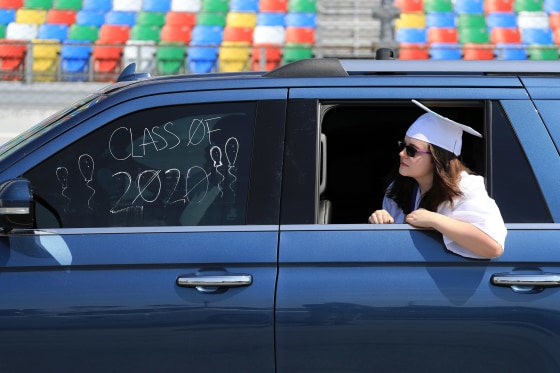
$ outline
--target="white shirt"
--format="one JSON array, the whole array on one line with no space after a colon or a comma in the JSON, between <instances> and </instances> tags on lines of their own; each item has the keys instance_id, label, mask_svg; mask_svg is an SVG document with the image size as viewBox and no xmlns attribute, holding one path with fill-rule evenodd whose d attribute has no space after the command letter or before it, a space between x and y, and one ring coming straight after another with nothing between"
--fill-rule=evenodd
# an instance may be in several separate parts
<instances>
[{"instance_id":1,"label":"white shirt","mask_svg":"<svg viewBox=\"0 0 560 373\"><path fill-rule=\"evenodd\" d=\"M454 199L453 208L448 201L443 203L438 207L437 212L455 219L472 224L487 234L504 247L507 230L498 207L493 199L489 197L485 187L483 177L462 172L459 186L463 194L461 197ZM395 201L385 196L383 200L383 208L389 212L394 219L394 223L404 223L406 215L397 205ZM443 234L443 239L447 249L461 256L473 258L481 258L456 243ZM416 196L415 205L415 209L417 209L420 201L420 192L418 191Z\"/></svg>"}]
</instances>

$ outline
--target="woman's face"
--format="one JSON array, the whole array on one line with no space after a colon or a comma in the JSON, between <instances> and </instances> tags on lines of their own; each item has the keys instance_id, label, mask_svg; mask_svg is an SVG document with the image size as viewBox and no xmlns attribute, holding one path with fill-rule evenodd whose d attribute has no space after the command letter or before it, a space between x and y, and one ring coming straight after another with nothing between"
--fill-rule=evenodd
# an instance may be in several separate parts
<instances>
[{"instance_id":1,"label":"woman's face","mask_svg":"<svg viewBox=\"0 0 560 373\"><path fill-rule=\"evenodd\" d=\"M433 179L433 172L434 166L432 160L432 155L428 153L429 149L428 143L423 141L411 138L406 135L404 141L407 146L410 146L418 150L414 156L412 157L407 154L406 148L402 149L399 154L400 158L400 162L399 173L403 176L412 177L420 184L427 183L431 183Z\"/></svg>"}]
</instances>

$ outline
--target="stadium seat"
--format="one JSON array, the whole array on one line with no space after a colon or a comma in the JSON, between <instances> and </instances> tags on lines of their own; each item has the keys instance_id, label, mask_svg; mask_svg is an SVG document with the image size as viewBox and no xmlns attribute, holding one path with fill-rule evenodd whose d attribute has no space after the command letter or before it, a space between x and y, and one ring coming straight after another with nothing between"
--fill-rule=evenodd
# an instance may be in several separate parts
<instances>
[{"instance_id":1,"label":"stadium seat","mask_svg":"<svg viewBox=\"0 0 560 373\"><path fill-rule=\"evenodd\" d=\"M136 20L136 25L149 26L156 26L160 29L165 23L166 13L162 12L153 12L141 11L137 13Z\"/></svg>"},{"instance_id":2,"label":"stadium seat","mask_svg":"<svg viewBox=\"0 0 560 373\"><path fill-rule=\"evenodd\" d=\"M229 10L229 1L227 0L202 0L201 3L201 7L200 11L203 12L218 12L227 13Z\"/></svg>"},{"instance_id":3,"label":"stadium seat","mask_svg":"<svg viewBox=\"0 0 560 373\"><path fill-rule=\"evenodd\" d=\"M191 42L191 45L188 50L187 59L187 63L189 72L194 73L209 73L215 71L218 57L218 47L197 46Z\"/></svg>"},{"instance_id":4,"label":"stadium seat","mask_svg":"<svg viewBox=\"0 0 560 373\"><path fill-rule=\"evenodd\" d=\"M549 14L557 12L560 12L560 0L544 0L543 5L544 11L548 13Z\"/></svg>"},{"instance_id":5,"label":"stadium seat","mask_svg":"<svg viewBox=\"0 0 560 373\"><path fill-rule=\"evenodd\" d=\"M520 28L521 36L521 41L526 44L549 45L554 44L554 40L551 28Z\"/></svg>"},{"instance_id":6,"label":"stadium seat","mask_svg":"<svg viewBox=\"0 0 560 373\"><path fill-rule=\"evenodd\" d=\"M495 44L502 43L514 43L516 44L521 43L521 35L519 29L516 27L493 27L490 32L490 41Z\"/></svg>"},{"instance_id":7,"label":"stadium seat","mask_svg":"<svg viewBox=\"0 0 560 373\"><path fill-rule=\"evenodd\" d=\"M160 42L160 34L161 28L157 26L147 26L136 24L130 30L130 40L147 41Z\"/></svg>"},{"instance_id":8,"label":"stadium seat","mask_svg":"<svg viewBox=\"0 0 560 373\"><path fill-rule=\"evenodd\" d=\"M143 0L142 7L142 11L151 12L161 12L165 13L171 10L171 0Z\"/></svg>"},{"instance_id":9,"label":"stadium seat","mask_svg":"<svg viewBox=\"0 0 560 373\"><path fill-rule=\"evenodd\" d=\"M161 31L160 38L162 42L182 42L186 44L190 43L191 39L191 35L192 27L185 25L184 26L178 25L173 25L167 24L162 27Z\"/></svg>"},{"instance_id":10,"label":"stadium seat","mask_svg":"<svg viewBox=\"0 0 560 373\"><path fill-rule=\"evenodd\" d=\"M412 43L416 44L421 43L427 43L427 30L424 28L399 28L396 33L396 40L400 43Z\"/></svg>"},{"instance_id":11,"label":"stadium seat","mask_svg":"<svg viewBox=\"0 0 560 373\"><path fill-rule=\"evenodd\" d=\"M112 0L83 0L82 6L82 10L103 11L108 12L106 11L110 11L112 8Z\"/></svg>"},{"instance_id":12,"label":"stadium seat","mask_svg":"<svg viewBox=\"0 0 560 373\"><path fill-rule=\"evenodd\" d=\"M430 44L429 50L430 58L434 60L460 60L462 57L462 50L460 44L456 43L442 43L437 42Z\"/></svg>"},{"instance_id":13,"label":"stadium seat","mask_svg":"<svg viewBox=\"0 0 560 373\"><path fill-rule=\"evenodd\" d=\"M495 46L495 59L500 60L526 60L527 56L525 46L521 44L509 43L497 43Z\"/></svg>"},{"instance_id":14,"label":"stadium seat","mask_svg":"<svg viewBox=\"0 0 560 373\"><path fill-rule=\"evenodd\" d=\"M23 24L34 24L39 25L45 22L47 13L47 11L43 9L31 9L21 8L16 11L16 22Z\"/></svg>"},{"instance_id":15,"label":"stadium seat","mask_svg":"<svg viewBox=\"0 0 560 373\"><path fill-rule=\"evenodd\" d=\"M267 71L277 67L280 65L282 56L282 47L285 42L285 30L283 26L275 26L257 25L254 30L253 35L252 64L252 70L257 71Z\"/></svg>"},{"instance_id":16,"label":"stadium seat","mask_svg":"<svg viewBox=\"0 0 560 373\"><path fill-rule=\"evenodd\" d=\"M130 40L126 42L123 52L123 66L128 66L130 63L135 62L137 67L137 71L146 72L151 72L155 66L155 58L157 49L155 41L149 40Z\"/></svg>"},{"instance_id":17,"label":"stadium seat","mask_svg":"<svg viewBox=\"0 0 560 373\"><path fill-rule=\"evenodd\" d=\"M559 60L559 55L558 46L553 44L549 45L529 45L527 48L527 53L530 60Z\"/></svg>"},{"instance_id":18,"label":"stadium seat","mask_svg":"<svg viewBox=\"0 0 560 373\"><path fill-rule=\"evenodd\" d=\"M113 7L112 9L116 11L133 12L138 12L142 10L142 0L113 0Z\"/></svg>"},{"instance_id":19,"label":"stadium seat","mask_svg":"<svg viewBox=\"0 0 560 373\"><path fill-rule=\"evenodd\" d=\"M82 9L82 0L54 0L53 4L53 8L56 9L67 10L71 10L78 11Z\"/></svg>"},{"instance_id":20,"label":"stadium seat","mask_svg":"<svg viewBox=\"0 0 560 373\"><path fill-rule=\"evenodd\" d=\"M98 40L93 47L92 56L93 79L97 81L114 81L118 76L121 70L124 46L121 44L113 45L103 44Z\"/></svg>"},{"instance_id":21,"label":"stadium seat","mask_svg":"<svg viewBox=\"0 0 560 373\"><path fill-rule=\"evenodd\" d=\"M230 0L230 11L241 12L250 12L257 13L259 9L259 0Z\"/></svg>"},{"instance_id":22,"label":"stadium seat","mask_svg":"<svg viewBox=\"0 0 560 373\"><path fill-rule=\"evenodd\" d=\"M231 11L227 13L225 26L236 27L246 27L255 28L257 23L257 14L252 12L241 12Z\"/></svg>"},{"instance_id":23,"label":"stadium seat","mask_svg":"<svg viewBox=\"0 0 560 373\"><path fill-rule=\"evenodd\" d=\"M286 43L294 43L315 44L315 28L309 27L285 27L285 39Z\"/></svg>"},{"instance_id":24,"label":"stadium seat","mask_svg":"<svg viewBox=\"0 0 560 373\"><path fill-rule=\"evenodd\" d=\"M39 26L37 38L42 39L58 40L60 42L65 42L68 36L68 31L69 27L64 24L50 24L46 23Z\"/></svg>"},{"instance_id":25,"label":"stadium seat","mask_svg":"<svg viewBox=\"0 0 560 373\"><path fill-rule=\"evenodd\" d=\"M24 6L24 0L0 0L0 8L5 9L18 9Z\"/></svg>"},{"instance_id":26,"label":"stadium seat","mask_svg":"<svg viewBox=\"0 0 560 373\"><path fill-rule=\"evenodd\" d=\"M83 41L95 42L98 38L99 34L99 28L95 26L83 25L74 24L70 26L68 34L68 40Z\"/></svg>"},{"instance_id":27,"label":"stadium seat","mask_svg":"<svg viewBox=\"0 0 560 373\"><path fill-rule=\"evenodd\" d=\"M16 10L14 9L0 9L0 24L6 25L12 22L15 22L16 18Z\"/></svg>"},{"instance_id":28,"label":"stadium seat","mask_svg":"<svg viewBox=\"0 0 560 373\"><path fill-rule=\"evenodd\" d=\"M64 24L70 26L76 22L76 11L71 10L48 9L47 14L46 23L53 24Z\"/></svg>"},{"instance_id":29,"label":"stadium seat","mask_svg":"<svg viewBox=\"0 0 560 373\"><path fill-rule=\"evenodd\" d=\"M468 42L463 44L463 60L494 60L494 49L492 45L487 43L472 43Z\"/></svg>"},{"instance_id":30,"label":"stadium seat","mask_svg":"<svg viewBox=\"0 0 560 373\"><path fill-rule=\"evenodd\" d=\"M6 34L6 25L4 24L0 24L0 39L4 39Z\"/></svg>"},{"instance_id":31,"label":"stadium seat","mask_svg":"<svg viewBox=\"0 0 560 373\"><path fill-rule=\"evenodd\" d=\"M257 14L257 25L268 26L285 26L285 19L286 13L280 12L262 12Z\"/></svg>"},{"instance_id":32,"label":"stadium seat","mask_svg":"<svg viewBox=\"0 0 560 373\"><path fill-rule=\"evenodd\" d=\"M518 13L517 20L517 24L520 29L527 28L549 28L550 26L549 21L548 14L544 12L530 11L523 11Z\"/></svg>"},{"instance_id":33,"label":"stadium seat","mask_svg":"<svg viewBox=\"0 0 560 373\"><path fill-rule=\"evenodd\" d=\"M458 29L458 39L461 44L470 43L490 43L490 38L487 27L463 27Z\"/></svg>"},{"instance_id":34,"label":"stadium seat","mask_svg":"<svg viewBox=\"0 0 560 373\"><path fill-rule=\"evenodd\" d=\"M432 12L427 14L426 15L426 27L456 27L456 14L453 12Z\"/></svg>"},{"instance_id":35,"label":"stadium seat","mask_svg":"<svg viewBox=\"0 0 560 373\"><path fill-rule=\"evenodd\" d=\"M108 24L126 25L131 27L136 24L136 19L137 13L133 12L117 11L112 10L107 12L105 16L105 23Z\"/></svg>"},{"instance_id":36,"label":"stadium seat","mask_svg":"<svg viewBox=\"0 0 560 373\"><path fill-rule=\"evenodd\" d=\"M317 28L317 20L316 22L317 14L315 13L301 13L297 12L291 13L290 12L286 14L285 21L285 25L288 27L306 27Z\"/></svg>"},{"instance_id":37,"label":"stadium seat","mask_svg":"<svg viewBox=\"0 0 560 373\"><path fill-rule=\"evenodd\" d=\"M25 68L25 58L27 51L27 45L26 41L16 40L8 40L4 39L0 41L0 78L3 80L23 80Z\"/></svg>"},{"instance_id":38,"label":"stadium seat","mask_svg":"<svg viewBox=\"0 0 560 373\"><path fill-rule=\"evenodd\" d=\"M221 44L223 37L223 27L217 26L213 26L197 25L192 28L192 41L197 45L217 45Z\"/></svg>"},{"instance_id":39,"label":"stadium seat","mask_svg":"<svg viewBox=\"0 0 560 373\"><path fill-rule=\"evenodd\" d=\"M97 10L81 10L76 13L76 23L82 25L88 25L100 27L105 23L105 12Z\"/></svg>"},{"instance_id":40,"label":"stadium seat","mask_svg":"<svg viewBox=\"0 0 560 373\"><path fill-rule=\"evenodd\" d=\"M514 12L514 0L485 0L484 5L484 10L486 14L496 12L501 12L510 13Z\"/></svg>"},{"instance_id":41,"label":"stadium seat","mask_svg":"<svg viewBox=\"0 0 560 373\"><path fill-rule=\"evenodd\" d=\"M200 11L201 7L201 0L172 0L171 5L171 11L180 12L185 12L196 13Z\"/></svg>"},{"instance_id":42,"label":"stadium seat","mask_svg":"<svg viewBox=\"0 0 560 373\"><path fill-rule=\"evenodd\" d=\"M259 3L259 12L281 12L286 13L288 9L288 1L286 0L260 0Z\"/></svg>"},{"instance_id":43,"label":"stadium seat","mask_svg":"<svg viewBox=\"0 0 560 373\"><path fill-rule=\"evenodd\" d=\"M245 41L234 41L224 40L219 49L218 62L219 60L218 70L221 72L234 72L247 70L249 67L251 47L250 43Z\"/></svg>"},{"instance_id":44,"label":"stadium seat","mask_svg":"<svg viewBox=\"0 0 560 373\"><path fill-rule=\"evenodd\" d=\"M424 10L423 5L423 1L421 0L395 0L395 6L401 9L401 12L406 13L423 12Z\"/></svg>"},{"instance_id":45,"label":"stadium seat","mask_svg":"<svg viewBox=\"0 0 560 373\"><path fill-rule=\"evenodd\" d=\"M454 0L454 9L455 13L460 14L484 14L484 0Z\"/></svg>"},{"instance_id":46,"label":"stadium seat","mask_svg":"<svg viewBox=\"0 0 560 373\"><path fill-rule=\"evenodd\" d=\"M276 45L281 46L285 41L285 31L284 27L280 26L263 26L259 25L254 28L253 34L253 40L254 44L272 45Z\"/></svg>"},{"instance_id":47,"label":"stadium seat","mask_svg":"<svg viewBox=\"0 0 560 373\"><path fill-rule=\"evenodd\" d=\"M457 15L457 28L470 27L487 27L486 18L485 14L476 14L464 13Z\"/></svg>"},{"instance_id":48,"label":"stadium seat","mask_svg":"<svg viewBox=\"0 0 560 373\"><path fill-rule=\"evenodd\" d=\"M98 41L102 43L123 44L130 38L130 27L126 25L119 25L105 24L100 27L99 32L99 36Z\"/></svg>"},{"instance_id":49,"label":"stadium seat","mask_svg":"<svg viewBox=\"0 0 560 373\"><path fill-rule=\"evenodd\" d=\"M299 60L313 58L313 50L311 44L286 42L283 48L282 64L285 64Z\"/></svg>"},{"instance_id":50,"label":"stadium seat","mask_svg":"<svg viewBox=\"0 0 560 373\"><path fill-rule=\"evenodd\" d=\"M516 13L512 12L491 12L486 15L486 23L488 28L490 29L494 27L517 27L517 17Z\"/></svg>"},{"instance_id":51,"label":"stadium seat","mask_svg":"<svg viewBox=\"0 0 560 373\"><path fill-rule=\"evenodd\" d=\"M47 10L53 7L53 0L24 0L24 3L23 8L30 9L40 9Z\"/></svg>"},{"instance_id":52,"label":"stadium seat","mask_svg":"<svg viewBox=\"0 0 560 373\"><path fill-rule=\"evenodd\" d=\"M156 70L158 75L172 75L185 72L186 56L186 47L185 43L177 42L163 42L158 45L156 55Z\"/></svg>"},{"instance_id":53,"label":"stadium seat","mask_svg":"<svg viewBox=\"0 0 560 373\"><path fill-rule=\"evenodd\" d=\"M227 12L210 12L202 11L196 14L196 25L213 26L217 26L224 27L226 24L226 20Z\"/></svg>"},{"instance_id":54,"label":"stadium seat","mask_svg":"<svg viewBox=\"0 0 560 373\"><path fill-rule=\"evenodd\" d=\"M453 12L453 4L451 0L424 0L424 12L428 13L431 12Z\"/></svg>"},{"instance_id":55,"label":"stadium seat","mask_svg":"<svg viewBox=\"0 0 560 373\"><path fill-rule=\"evenodd\" d=\"M542 12L544 9L544 4L543 0L515 0L514 3L514 11L519 13L520 12Z\"/></svg>"},{"instance_id":56,"label":"stadium seat","mask_svg":"<svg viewBox=\"0 0 560 373\"><path fill-rule=\"evenodd\" d=\"M400 45L398 59L403 60L422 60L429 59L429 55L425 44L415 44L401 43Z\"/></svg>"},{"instance_id":57,"label":"stadium seat","mask_svg":"<svg viewBox=\"0 0 560 373\"><path fill-rule=\"evenodd\" d=\"M192 28L196 23L196 13L170 11L166 13L165 24L173 26L186 26Z\"/></svg>"},{"instance_id":58,"label":"stadium seat","mask_svg":"<svg viewBox=\"0 0 560 373\"><path fill-rule=\"evenodd\" d=\"M250 27L238 27L226 26L223 31L223 36L222 41L230 41L252 43L253 39L253 33L254 29Z\"/></svg>"},{"instance_id":59,"label":"stadium seat","mask_svg":"<svg viewBox=\"0 0 560 373\"><path fill-rule=\"evenodd\" d=\"M33 56L33 80L38 81L56 81L57 79L59 60L59 56L61 45L59 41L45 40L41 40L35 39L32 44Z\"/></svg>"},{"instance_id":60,"label":"stadium seat","mask_svg":"<svg viewBox=\"0 0 560 373\"><path fill-rule=\"evenodd\" d=\"M316 4L317 0L289 0L288 2L288 6L287 11L290 12L313 13L317 13L317 9Z\"/></svg>"},{"instance_id":61,"label":"stadium seat","mask_svg":"<svg viewBox=\"0 0 560 373\"><path fill-rule=\"evenodd\" d=\"M90 59L92 48L91 44L78 41L70 42L72 41L68 41L62 45L60 54L61 58L60 62L61 66L61 78L65 81L84 81L88 80L89 73Z\"/></svg>"},{"instance_id":62,"label":"stadium seat","mask_svg":"<svg viewBox=\"0 0 560 373\"><path fill-rule=\"evenodd\" d=\"M428 43L458 43L459 41L458 31L456 28L446 27L432 27L427 30L427 39Z\"/></svg>"},{"instance_id":63,"label":"stadium seat","mask_svg":"<svg viewBox=\"0 0 560 373\"><path fill-rule=\"evenodd\" d=\"M418 12L419 13L401 13L398 19L395 20L395 29L397 30L401 28L426 28L426 14Z\"/></svg>"},{"instance_id":64,"label":"stadium seat","mask_svg":"<svg viewBox=\"0 0 560 373\"><path fill-rule=\"evenodd\" d=\"M11 23L7 25L6 32L6 39L15 40L26 40L28 41L36 38L38 33L38 26L35 24Z\"/></svg>"},{"instance_id":65,"label":"stadium seat","mask_svg":"<svg viewBox=\"0 0 560 373\"><path fill-rule=\"evenodd\" d=\"M549 21L550 27L553 31L554 32L559 29L560 29L560 12L553 12L549 14ZM560 44L559 40L558 39L555 43Z\"/></svg>"}]
</instances>

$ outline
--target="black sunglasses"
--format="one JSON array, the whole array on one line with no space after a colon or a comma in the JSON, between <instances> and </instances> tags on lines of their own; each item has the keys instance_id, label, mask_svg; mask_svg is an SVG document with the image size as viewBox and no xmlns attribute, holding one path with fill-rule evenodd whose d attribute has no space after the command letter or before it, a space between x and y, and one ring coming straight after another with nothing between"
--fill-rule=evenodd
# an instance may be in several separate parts
<instances>
[{"instance_id":1,"label":"black sunglasses","mask_svg":"<svg viewBox=\"0 0 560 373\"><path fill-rule=\"evenodd\" d=\"M408 145L403 141L398 141L398 148L399 154L404 148L408 157L413 157L418 153L431 154L429 153L431 152L418 149L410 145Z\"/></svg>"}]
</instances>

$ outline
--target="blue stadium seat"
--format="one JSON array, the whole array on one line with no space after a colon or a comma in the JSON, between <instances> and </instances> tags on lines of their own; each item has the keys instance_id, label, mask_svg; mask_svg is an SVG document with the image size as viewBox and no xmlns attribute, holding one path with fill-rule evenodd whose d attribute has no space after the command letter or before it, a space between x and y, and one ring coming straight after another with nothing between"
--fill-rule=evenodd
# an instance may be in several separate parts
<instances>
[{"instance_id":1,"label":"blue stadium seat","mask_svg":"<svg viewBox=\"0 0 560 373\"><path fill-rule=\"evenodd\" d=\"M547 13L560 12L560 0L544 0L543 8Z\"/></svg>"},{"instance_id":2,"label":"blue stadium seat","mask_svg":"<svg viewBox=\"0 0 560 373\"><path fill-rule=\"evenodd\" d=\"M316 13L304 13L294 12L292 13L286 13L285 20L285 26L306 27L316 27Z\"/></svg>"},{"instance_id":3,"label":"blue stadium seat","mask_svg":"<svg viewBox=\"0 0 560 373\"><path fill-rule=\"evenodd\" d=\"M99 27L105 23L105 11L95 10L82 10L77 12L76 19L76 23L82 25L88 25L95 26Z\"/></svg>"},{"instance_id":4,"label":"blue stadium seat","mask_svg":"<svg viewBox=\"0 0 560 373\"><path fill-rule=\"evenodd\" d=\"M426 14L426 27L456 27L456 14L453 12L430 12Z\"/></svg>"},{"instance_id":5,"label":"blue stadium seat","mask_svg":"<svg viewBox=\"0 0 560 373\"><path fill-rule=\"evenodd\" d=\"M84 81L88 80L90 56L92 52L92 48L91 44L87 44L73 41L75 42L68 42L63 44L61 48L61 75L63 80L70 81Z\"/></svg>"},{"instance_id":6,"label":"blue stadium seat","mask_svg":"<svg viewBox=\"0 0 560 373\"><path fill-rule=\"evenodd\" d=\"M215 47L203 47L191 46L188 50L187 60L188 68L189 72L194 73L207 73L215 71L218 59L219 49Z\"/></svg>"},{"instance_id":7,"label":"blue stadium seat","mask_svg":"<svg viewBox=\"0 0 560 373\"><path fill-rule=\"evenodd\" d=\"M258 12L259 8L259 0L230 0L230 9L231 11L242 12Z\"/></svg>"},{"instance_id":8,"label":"blue stadium seat","mask_svg":"<svg viewBox=\"0 0 560 373\"><path fill-rule=\"evenodd\" d=\"M486 22L489 29L496 27L517 27L517 17L515 13L511 12L489 12L486 17Z\"/></svg>"},{"instance_id":9,"label":"blue stadium seat","mask_svg":"<svg viewBox=\"0 0 560 373\"><path fill-rule=\"evenodd\" d=\"M462 52L460 44L456 43L431 43L429 51L431 59L436 60L460 60L462 57Z\"/></svg>"},{"instance_id":10,"label":"blue stadium seat","mask_svg":"<svg viewBox=\"0 0 560 373\"><path fill-rule=\"evenodd\" d=\"M171 7L171 0L143 0L142 10L148 12L166 12L170 11Z\"/></svg>"},{"instance_id":11,"label":"blue stadium seat","mask_svg":"<svg viewBox=\"0 0 560 373\"><path fill-rule=\"evenodd\" d=\"M484 0L454 0L454 9L455 13L460 14L484 14Z\"/></svg>"},{"instance_id":12,"label":"blue stadium seat","mask_svg":"<svg viewBox=\"0 0 560 373\"><path fill-rule=\"evenodd\" d=\"M112 8L112 0L83 0L82 9L83 10L89 10L106 11L110 11Z\"/></svg>"},{"instance_id":13,"label":"blue stadium seat","mask_svg":"<svg viewBox=\"0 0 560 373\"><path fill-rule=\"evenodd\" d=\"M426 29L422 28L398 28L396 35L396 40L401 43L427 43L427 33Z\"/></svg>"},{"instance_id":14,"label":"blue stadium seat","mask_svg":"<svg viewBox=\"0 0 560 373\"><path fill-rule=\"evenodd\" d=\"M554 44L553 36L552 32L550 28L520 28L521 34L521 39L523 43L528 44L532 44L549 45Z\"/></svg>"},{"instance_id":15,"label":"blue stadium seat","mask_svg":"<svg viewBox=\"0 0 560 373\"><path fill-rule=\"evenodd\" d=\"M16 10L14 9L0 9L0 24L2 24L6 25L12 22L15 22L16 16Z\"/></svg>"},{"instance_id":16,"label":"blue stadium seat","mask_svg":"<svg viewBox=\"0 0 560 373\"><path fill-rule=\"evenodd\" d=\"M266 26L285 26L285 13L277 12L262 12L257 15L257 25Z\"/></svg>"},{"instance_id":17,"label":"blue stadium seat","mask_svg":"<svg viewBox=\"0 0 560 373\"><path fill-rule=\"evenodd\" d=\"M105 18L105 23L108 24L126 25L131 27L135 25L136 21L136 17L137 13L135 12L115 11L113 10L106 13Z\"/></svg>"},{"instance_id":18,"label":"blue stadium seat","mask_svg":"<svg viewBox=\"0 0 560 373\"><path fill-rule=\"evenodd\" d=\"M69 27L65 24L46 24L46 23L39 26L37 38L40 39L44 39L57 40L63 42L67 40Z\"/></svg>"},{"instance_id":19,"label":"blue stadium seat","mask_svg":"<svg viewBox=\"0 0 560 373\"><path fill-rule=\"evenodd\" d=\"M525 48L522 44L512 43L496 43L495 48L495 53L496 59L501 60L527 60L527 54Z\"/></svg>"},{"instance_id":20,"label":"blue stadium seat","mask_svg":"<svg viewBox=\"0 0 560 373\"><path fill-rule=\"evenodd\" d=\"M221 44L223 37L223 27L219 26L201 25L197 25L193 27L191 37L192 43L195 45L217 45Z\"/></svg>"}]
</instances>

